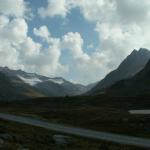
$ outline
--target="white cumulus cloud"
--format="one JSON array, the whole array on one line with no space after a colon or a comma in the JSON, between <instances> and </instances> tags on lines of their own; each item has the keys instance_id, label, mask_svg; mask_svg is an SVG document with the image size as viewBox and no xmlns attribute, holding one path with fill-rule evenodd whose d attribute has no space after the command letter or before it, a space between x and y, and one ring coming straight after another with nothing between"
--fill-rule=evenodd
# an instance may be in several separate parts
<instances>
[{"instance_id":1,"label":"white cumulus cloud","mask_svg":"<svg viewBox=\"0 0 150 150\"><path fill-rule=\"evenodd\" d=\"M47 26L41 26L39 29L35 28L34 29L34 33L35 35L40 37L46 40L48 40L50 35L49 31L48 30Z\"/></svg>"},{"instance_id":2,"label":"white cumulus cloud","mask_svg":"<svg viewBox=\"0 0 150 150\"><path fill-rule=\"evenodd\" d=\"M142 47L149 48L150 50L150 32L149 28L150 24L150 1L146 0L142 1L142 0L136 1L138 0L94 0L96 1L88 0L63 0L63 3L61 3L62 9L57 6L57 9L53 6L55 2L55 6L59 5L59 1L48 0L48 6L46 9L47 14L44 15L44 17L49 17L60 16L67 17L67 14L70 13L72 8L79 7L80 11L84 18L90 22L95 23L95 30L98 34L99 38L100 46L96 48L96 50L90 55L86 54L86 50L83 50L83 39L81 39L79 35L70 33L64 36L63 43L64 41L64 46L68 47L72 54L74 61L76 56L80 56L82 59L82 63L80 63L79 68L79 72L81 72L81 76L79 78L84 74L89 74L86 77L86 81L91 81L100 79L102 77L111 70L116 68L123 59L134 49L138 49ZM53 7L53 9L57 10L57 13L51 13L50 7ZM75 62L78 64L78 61ZM83 59L84 57L87 59Z\"/></svg>"},{"instance_id":3,"label":"white cumulus cloud","mask_svg":"<svg viewBox=\"0 0 150 150\"><path fill-rule=\"evenodd\" d=\"M18 17L24 17L25 15L28 11L27 7L27 3L23 0L0 0L0 13L1 13L5 15L15 17L13 16Z\"/></svg>"},{"instance_id":4,"label":"white cumulus cloud","mask_svg":"<svg viewBox=\"0 0 150 150\"><path fill-rule=\"evenodd\" d=\"M48 16L51 17L58 16L56 15L63 17L65 17L69 11L69 6L67 2L67 0L48 0L48 4L46 8L42 7L38 9L38 14L39 12L40 16L44 18Z\"/></svg>"}]
</instances>

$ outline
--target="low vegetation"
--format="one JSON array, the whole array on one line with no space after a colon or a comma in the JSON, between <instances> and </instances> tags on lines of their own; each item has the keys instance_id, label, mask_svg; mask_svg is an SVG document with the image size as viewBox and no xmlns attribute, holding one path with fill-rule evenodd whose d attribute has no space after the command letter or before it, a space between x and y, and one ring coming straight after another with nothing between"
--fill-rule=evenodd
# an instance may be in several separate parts
<instances>
[{"instance_id":1,"label":"low vegetation","mask_svg":"<svg viewBox=\"0 0 150 150\"><path fill-rule=\"evenodd\" d=\"M59 145L54 142L53 137L57 133L40 128L25 125L9 122L0 120L0 139L3 140L3 144L0 144L0 149L5 150L143 150L140 148L132 147L124 145L120 145L108 142L100 141L95 141L87 139L83 139L78 137L72 137L72 142L69 144L63 145Z\"/></svg>"},{"instance_id":2,"label":"low vegetation","mask_svg":"<svg viewBox=\"0 0 150 150\"><path fill-rule=\"evenodd\" d=\"M150 103L149 98L135 97L128 98L100 96L95 97L76 97L54 98L43 98L24 101L21 101L9 103L1 103L0 108L1 112L9 112L9 113L35 117L42 119L45 119L51 122L56 123L68 124L74 126L86 128L90 128L96 130L116 133L150 138L150 115L132 115L128 112L129 110L144 109L149 109Z\"/></svg>"}]
</instances>

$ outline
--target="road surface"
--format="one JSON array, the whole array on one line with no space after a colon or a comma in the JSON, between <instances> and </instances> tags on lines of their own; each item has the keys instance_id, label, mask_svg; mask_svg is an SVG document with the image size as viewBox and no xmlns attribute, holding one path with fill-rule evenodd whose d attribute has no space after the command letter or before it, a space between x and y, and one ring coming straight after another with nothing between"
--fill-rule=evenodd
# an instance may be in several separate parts
<instances>
[{"instance_id":1,"label":"road surface","mask_svg":"<svg viewBox=\"0 0 150 150\"><path fill-rule=\"evenodd\" d=\"M109 141L121 144L137 146L137 147L150 148L150 139L140 138L115 134L103 132L94 131L92 130L84 129L73 127L71 127L63 125L51 123L44 121L36 119L20 116L13 115L2 113L0 113L0 119L16 122L29 125L40 127L51 130L67 134L69 134L83 137L88 138L99 140L102 140Z\"/></svg>"}]
</instances>

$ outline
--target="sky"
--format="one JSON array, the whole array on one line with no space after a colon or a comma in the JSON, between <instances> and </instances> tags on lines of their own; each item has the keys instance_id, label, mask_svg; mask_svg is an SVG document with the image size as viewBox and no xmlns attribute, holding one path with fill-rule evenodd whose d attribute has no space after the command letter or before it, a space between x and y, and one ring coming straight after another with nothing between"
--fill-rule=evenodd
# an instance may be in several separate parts
<instances>
[{"instance_id":1,"label":"sky","mask_svg":"<svg viewBox=\"0 0 150 150\"><path fill-rule=\"evenodd\" d=\"M133 49L146 48L150 49L150 1L148 0L80 0L0 0L0 66L7 66L12 69L21 69L28 72L35 72L39 74L51 77L63 77L68 80L73 82L85 84L91 83L100 80L109 72L117 67L125 57L131 53Z\"/></svg>"}]
</instances>

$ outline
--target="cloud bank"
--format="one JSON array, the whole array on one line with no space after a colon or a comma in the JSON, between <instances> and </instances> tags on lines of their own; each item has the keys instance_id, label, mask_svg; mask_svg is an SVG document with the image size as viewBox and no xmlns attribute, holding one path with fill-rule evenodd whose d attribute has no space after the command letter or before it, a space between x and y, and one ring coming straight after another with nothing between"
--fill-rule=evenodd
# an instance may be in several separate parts
<instances>
[{"instance_id":1,"label":"cloud bank","mask_svg":"<svg viewBox=\"0 0 150 150\"><path fill-rule=\"evenodd\" d=\"M71 32L67 33L61 37L54 38L46 25L33 29L34 35L41 39L41 42L35 42L33 38L28 35L28 25L27 16L30 16L31 10L28 5L24 0L0 0L0 66L8 66L15 69L21 68L27 71L36 72L44 75L53 76L62 76L67 77L72 75L73 80L84 83L87 83L99 80L107 73L111 70L117 67L122 60L134 49L138 49L142 47L150 48L150 32L149 28L150 24L150 0L143 0L145 1L128 0L124 1L120 0L97 0L93 1L89 0L48 0L46 7L41 6L37 11L38 15L43 19L53 18L56 16L63 18L67 18L67 15L75 8L79 8L81 13L86 20L95 24L94 30L96 31L99 37L100 46L95 49L91 54L88 54L84 48L84 40L79 32ZM61 62L61 58L64 53L67 53L69 57L69 61L66 65ZM46 47L44 43L46 43Z\"/></svg>"}]
</instances>

